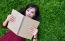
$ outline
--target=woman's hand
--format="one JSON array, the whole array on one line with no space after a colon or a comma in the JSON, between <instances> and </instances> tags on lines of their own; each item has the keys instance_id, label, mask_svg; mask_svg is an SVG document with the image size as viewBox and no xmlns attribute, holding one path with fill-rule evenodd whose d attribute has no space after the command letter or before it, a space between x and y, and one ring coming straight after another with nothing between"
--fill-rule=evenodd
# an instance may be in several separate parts
<instances>
[{"instance_id":1,"label":"woman's hand","mask_svg":"<svg viewBox=\"0 0 65 41\"><path fill-rule=\"evenodd\" d=\"M12 15L8 15L7 17L7 21L9 21L13 22L15 19L16 18Z\"/></svg>"},{"instance_id":2,"label":"woman's hand","mask_svg":"<svg viewBox=\"0 0 65 41\"><path fill-rule=\"evenodd\" d=\"M30 27L28 30L31 34L36 35L38 31L38 29L34 27Z\"/></svg>"},{"instance_id":3,"label":"woman's hand","mask_svg":"<svg viewBox=\"0 0 65 41\"><path fill-rule=\"evenodd\" d=\"M34 27L30 27L28 30L30 33L34 35L33 40L33 41L37 41L37 37L38 29Z\"/></svg>"},{"instance_id":4,"label":"woman's hand","mask_svg":"<svg viewBox=\"0 0 65 41\"><path fill-rule=\"evenodd\" d=\"M3 21L3 26L6 26L9 21L12 21L13 22L15 18L14 16L10 15L9 14L4 22Z\"/></svg>"}]
</instances>

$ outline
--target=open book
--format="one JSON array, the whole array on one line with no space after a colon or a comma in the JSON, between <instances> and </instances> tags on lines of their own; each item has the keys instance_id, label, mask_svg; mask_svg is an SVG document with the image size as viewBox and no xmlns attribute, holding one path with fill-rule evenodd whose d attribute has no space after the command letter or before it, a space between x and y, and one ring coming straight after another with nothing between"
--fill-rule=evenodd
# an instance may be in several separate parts
<instances>
[{"instance_id":1,"label":"open book","mask_svg":"<svg viewBox=\"0 0 65 41\"><path fill-rule=\"evenodd\" d=\"M33 18L30 18L26 16L25 16L17 11L13 9L11 13L11 15L12 15L15 17L15 21L13 22L9 21L8 26L7 25L8 29L9 29L14 33L19 36L27 39L32 39L33 35L35 35L37 31L37 28L40 22L37 21L32 19ZM36 29L34 29L34 32L31 32L27 29L29 29L33 26L34 27L36 27Z\"/></svg>"}]
</instances>

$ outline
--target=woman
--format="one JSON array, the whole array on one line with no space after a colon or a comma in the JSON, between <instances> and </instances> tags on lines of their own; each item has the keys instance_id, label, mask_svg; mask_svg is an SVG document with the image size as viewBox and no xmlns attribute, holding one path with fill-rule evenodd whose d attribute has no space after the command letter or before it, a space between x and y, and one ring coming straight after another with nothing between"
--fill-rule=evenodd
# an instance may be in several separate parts
<instances>
[{"instance_id":1,"label":"woman","mask_svg":"<svg viewBox=\"0 0 65 41\"><path fill-rule=\"evenodd\" d=\"M32 4L28 4L30 5L27 5L26 9L22 11L21 9L19 12L26 16L36 20L38 20L39 15L39 11L37 6ZM15 34L11 31L9 30L1 39L0 37L0 41L25 41L26 39L22 37L20 37ZM8 15L6 20L3 22L3 26L7 26L8 22L10 21L14 21L14 19L15 21L14 16L10 15ZM31 40L36 41L37 41L37 35L38 34L34 35L33 39Z\"/></svg>"}]
</instances>

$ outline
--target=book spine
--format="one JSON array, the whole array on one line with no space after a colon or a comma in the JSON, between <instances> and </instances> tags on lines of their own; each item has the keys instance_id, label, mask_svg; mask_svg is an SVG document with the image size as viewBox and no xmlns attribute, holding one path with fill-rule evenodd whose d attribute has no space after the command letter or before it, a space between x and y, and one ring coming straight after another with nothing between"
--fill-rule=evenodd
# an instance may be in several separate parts
<instances>
[{"instance_id":1,"label":"book spine","mask_svg":"<svg viewBox=\"0 0 65 41\"><path fill-rule=\"evenodd\" d=\"M18 35L21 27L23 23L25 16L24 16L21 22L21 24L17 33L17 35Z\"/></svg>"}]
</instances>

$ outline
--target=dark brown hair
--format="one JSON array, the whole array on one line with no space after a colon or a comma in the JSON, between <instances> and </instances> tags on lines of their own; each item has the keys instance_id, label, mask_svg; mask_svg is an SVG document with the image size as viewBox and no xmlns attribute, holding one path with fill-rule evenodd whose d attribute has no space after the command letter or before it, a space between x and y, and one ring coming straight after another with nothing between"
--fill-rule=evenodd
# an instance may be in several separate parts
<instances>
[{"instance_id":1,"label":"dark brown hair","mask_svg":"<svg viewBox=\"0 0 65 41\"><path fill-rule=\"evenodd\" d=\"M39 9L37 5L31 4L29 4L25 7L27 8L22 9L19 10L20 13L24 15L25 15L25 13L26 9L28 9L30 7L35 8L36 12L35 10L35 17L34 15L33 19L38 20L39 20Z\"/></svg>"}]
</instances>

